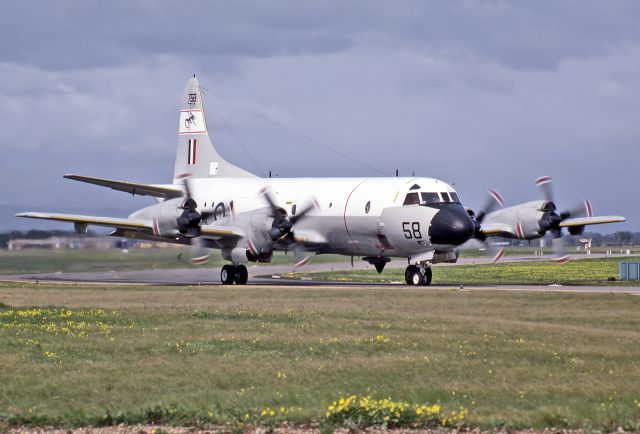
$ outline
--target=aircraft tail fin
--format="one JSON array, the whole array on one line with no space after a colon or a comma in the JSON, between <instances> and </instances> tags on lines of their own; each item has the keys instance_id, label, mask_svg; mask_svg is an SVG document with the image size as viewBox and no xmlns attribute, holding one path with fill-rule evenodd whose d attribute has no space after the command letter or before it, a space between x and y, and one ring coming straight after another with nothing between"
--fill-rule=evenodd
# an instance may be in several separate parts
<instances>
[{"instance_id":1,"label":"aircraft tail fin","mask_svg":"<svg viewBox=\"0 0 640 434\"><path fill-rule=\"evenodd\" d=\"M224 178L241 178L254 177L256 176L224 160L215 149L209 137L201 91L198 81L194 75L187 83L182 96L178 134L178 146L173 178L174 183L182 183L181 179L189 176L197 178L217 177Z\"/></svg>"}]
</instances>

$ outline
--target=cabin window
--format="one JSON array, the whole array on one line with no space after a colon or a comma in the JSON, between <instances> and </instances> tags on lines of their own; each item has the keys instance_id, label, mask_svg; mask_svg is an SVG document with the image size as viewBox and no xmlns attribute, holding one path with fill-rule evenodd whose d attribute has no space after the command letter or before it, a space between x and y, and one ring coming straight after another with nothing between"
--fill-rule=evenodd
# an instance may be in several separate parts
<instances>
[{"instance_id":1,"label":"cabin window","mask_svg":"<svg viewBox=\"0 0 640 434\"><path fill-rule=\"evenodd\" d=\"M333 207L332 206L332 202L329 203L329 208Z\"/></svg>"},{"instance_id":2,"label":"cabin window","mask_svg":"<svg viewBox=\"0 0 640 434\"><path fill-rule=\"evenodd\" d=\"M372 202L368 201L365 206L365 213L368 214L370 210L371 204L371 203Z\"/></svg>"},{"instance_id":3,"label":"cabin window","mask_svg":"<svg viewBox=\"0 0 640 434\"><path fill-rule=\"evenodd\" d=\"M291 210L292 217L293 216L295 216L297 207L296 204L293 204Z\"/></svg>"},{"instance_id":4,"label":"cabin window","mask_svg":"<svg viewBox=\"0 0 640 434\"><path fill-rule=\"evenodd\" d=\"M433 192L423 192L421 193L422 199L422 203L427 204L436 203L440 202L440 199L437 193Z\"/></svg>"},{"instance_id":5,"label":"cabin window","mask_svg":"<svg viewBox=\"0 0 640 434\"><path fill-rule=\"evenodd\" d=\"M405 198L403 205L407 205L420 204L420 199L418 193L408 193L406 197Z\"/></svg>"}]
</instances>

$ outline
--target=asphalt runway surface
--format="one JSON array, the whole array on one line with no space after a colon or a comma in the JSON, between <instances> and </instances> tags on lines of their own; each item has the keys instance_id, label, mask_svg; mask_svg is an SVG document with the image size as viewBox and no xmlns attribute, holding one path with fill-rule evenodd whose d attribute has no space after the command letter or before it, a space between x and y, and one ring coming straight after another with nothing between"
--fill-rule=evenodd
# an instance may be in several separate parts
<instances>
[{"instance_id":1,"label":"asphalt runway surface","mask_svg":"<svg viewBox=\"0 0 640 434\"><path fill-rule=\"evenodd\" d=\"M0 276L0 281L67 283L149 285L177 286L220 285L220 267L209 267L207 268L193 268L125 271L49 273ZM284 273L292 273L292 265L252 265L248 267L249 273L249 285L278 286L293 286L358 287L406 287L405 282L380 283L336 282L280 277ZM462 287L450 285L433 285L424 288L443 289L533 291L623 293L640 296L640 287L600 286L523 285L466 285ZM301 271L305 273L312 272L348 270L352 269L351 263L326 263L322 264L309 264ZM355 262L353 269L368 269L373 267L363 262ZM510 261L539 260L539 257L525 258L509 258ZM459 263L486 262L478 259L459 260ZM401 261L395 261L395 268L404 268L405 264ZM437 273L437 265L433 273Z\"/></svg>"}]
</instances>

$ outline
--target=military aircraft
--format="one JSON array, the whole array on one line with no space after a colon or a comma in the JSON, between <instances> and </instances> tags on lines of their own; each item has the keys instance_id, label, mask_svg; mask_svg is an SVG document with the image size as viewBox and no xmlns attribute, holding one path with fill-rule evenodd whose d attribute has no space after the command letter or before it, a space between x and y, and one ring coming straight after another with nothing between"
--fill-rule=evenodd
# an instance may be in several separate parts
<instances>
[{"instance_id":1,"label":"military aircraft","mask_svg":"<svg viewBox=\"0 0 640 434\"><path fill-rule=\"evenodd\" d=\"M405 272L406 282L411 285L429 285L432 278L431 265L441 262L457 262L457 248L473 237L483 240L492 235L511 233L513 216L506 210L489 212L492 205L476 214L464 208L454 188L441 180L421 177L365 178L261 178L224 160L215 149L210 139L199 83L195 76L186 83L179 118L177 153L172 184L146 184L70 174L63 177L133 194L156 197L157 203L134 212L127 218L118 218L32 212L19 213L15 216L71 222L78 233L86 233L90 224L115 228L109 235L198 246L200 253L193 258L194 263L205 262L205 249L220 249L223 257L231 263L222 267L220 276L223 284L245 284L249 278L245 262L270 262L274 251L289 251L322 254L331 253L363 258L381 272L392 257L406 258L408 262ZM528 235L527 220L519 219L526 211L522 205L515 214ZM536 203L536 217L545 207ZM554 219L549 228L554 229L556 224Z\"/></svg>"}]
</instances>

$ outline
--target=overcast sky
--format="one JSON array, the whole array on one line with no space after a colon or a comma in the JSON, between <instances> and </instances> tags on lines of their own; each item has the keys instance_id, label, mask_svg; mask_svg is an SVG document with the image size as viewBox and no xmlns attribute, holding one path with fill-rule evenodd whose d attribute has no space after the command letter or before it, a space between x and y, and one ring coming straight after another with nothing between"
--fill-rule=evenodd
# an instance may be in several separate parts
<instances>
[{"instance_id":1,"label":"overcast sky","mask_svg":"<svg viewBox=\"0 0 640 434\"><path fill-rule=\"evenodd\" d=\"M479 208L489 188L499 189L509 204L540 198L532 180L543 175L554 176L558 207L570 208L588 195L597 214L626 215L628 223L596 228L605 232L640 229L640 1L308 1L43 1L1 1L0 28L0 170L2 174L0 229L46 227L43 223L12 218L13 212L31 210L95 213L122 216L152 201L60 178L65 172L152 183L171 182L176 146L180 95L186 81L195 72L201 85L226 98L356 158L362 165L338 156L210 93L204 98L213 141L225 158L257 174L272 171L280 176L381 176L377 171L435 177L454 183L466 207Z\"/></svg>"}]
</instances>

